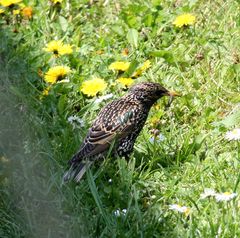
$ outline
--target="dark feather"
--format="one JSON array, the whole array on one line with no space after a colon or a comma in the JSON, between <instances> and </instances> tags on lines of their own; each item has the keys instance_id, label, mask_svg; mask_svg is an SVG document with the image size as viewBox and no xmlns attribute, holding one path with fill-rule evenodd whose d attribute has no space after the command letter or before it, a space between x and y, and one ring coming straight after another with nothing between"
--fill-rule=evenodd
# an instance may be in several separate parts
<instances>
[{"instance_id":1,"label":"dark feather","mask_svg":"<svg viewBox=\"0 0 240 238\"><path fill-rule=\"evenodd\" d=\"M110 148L114 150L112 154L128 157L132 151L136 139L143 127L148 115L148 113L152 105L160 98L165 95L169 95L169 91L157 83L141 83L135 85L130 89L128 94L123 97L108 104L101 110L93 124L89 130L79 150L68 163L70 163L70 167L69 171L65 173L64 181L75 178L75 180L79 181L87 169L94 160L102 158L106 156Z\"/></svg>"},{"instance_id":2,"label":"dark feather","mask_svg":"<svg viewBox=\"0 0 240 238\"><path fill-rule=\"evenodd\" d=\"M135 104L131 103L114 115L119 120L115 121L110 121L106 120L106 111L110 114L114 107L110 104L103 108L99 115L97 119L93 124L93 125L89 130L87 135L79 151L73 158L70 163L75 163L87 157L91 157L102 152L107 150L110 146L112 142L116 139L120 140L125 137L131 132L134 125L130 121L131 119L133 114L137 107ZM115 101L111 104L121 103L120 101ZM112 125L111 122L115 122Z\"/></svg>"}]
</instances>

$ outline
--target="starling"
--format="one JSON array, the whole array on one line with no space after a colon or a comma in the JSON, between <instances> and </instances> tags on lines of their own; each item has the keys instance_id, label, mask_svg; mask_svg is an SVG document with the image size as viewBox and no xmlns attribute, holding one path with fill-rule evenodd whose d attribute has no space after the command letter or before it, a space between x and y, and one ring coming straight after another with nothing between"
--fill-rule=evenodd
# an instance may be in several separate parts
<instances>
[{"instance_id":1,"label":"starling","mask_svg":"<svg viewBox=\"0 0 240 238\"><path fill-rule=\"evenodd\" d=\"M126 95L117 100L111 102L102 109L93 123L86 136L79 150L69 162L70 169L65 174L63 180L66 181L73 179L75 179L78 183L86 171L94 161L106 157L109 151L113 156L128 157L132 153L135 141L143 127L147 118L150 109L155 102L160 98L166 95L172 97L178 95L174 92L170 92L159 84L155 83L146 82L144 83L140 83L133 86Z\"/></svg>"}]
</instances>

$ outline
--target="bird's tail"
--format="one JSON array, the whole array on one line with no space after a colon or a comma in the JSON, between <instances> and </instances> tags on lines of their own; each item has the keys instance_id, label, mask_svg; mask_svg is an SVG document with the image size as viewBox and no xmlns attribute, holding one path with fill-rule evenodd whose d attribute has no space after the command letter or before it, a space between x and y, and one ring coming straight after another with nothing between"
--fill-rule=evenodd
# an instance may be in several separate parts
<instances>
[{"instance_id":1,"label":"bird's tail","mask_svg":"<svg viewBox=\"0 0 240 238\"><path fill-rule=\"evenodd\" d=\"M75 163L70 164L72 165L71 166L68 171L66 171L63 177L63 182L67 182L71 180L76 180L74 181L79 182L84 174L85 174L86 170L90 167L93 162L93 161L79 161Z\"/></svg>"}]
</instances>

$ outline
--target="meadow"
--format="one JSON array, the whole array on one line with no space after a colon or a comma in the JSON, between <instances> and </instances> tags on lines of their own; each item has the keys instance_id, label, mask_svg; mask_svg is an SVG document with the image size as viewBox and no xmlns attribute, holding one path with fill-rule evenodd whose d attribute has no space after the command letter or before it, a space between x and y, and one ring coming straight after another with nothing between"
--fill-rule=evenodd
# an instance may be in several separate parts
<instances>
[{"instance_id":1,"label":"meadow","mask_svg":"<svg viewBox=\"0 0 240 238\"><path fill-rule=\"evenodd\" d=\"M69 238L90 237L186 237L227 238L240 237L240 128L240 0L177 0L173 1L161 0L112 1L106 0L56 0L42 1L0 0L0 158L0 238L29 237ZM80 183L62 183L62 177L68 166L67 162L78 149L87 131L100 109L107 103L122 96L135 82L159 82L168 89L180 93L169 106L167 97L162 99L152 108L146 124L135 145L134 152L129 160L108 157L104 162L95 164L84 176Z\"/></svg>"}]
</instances>

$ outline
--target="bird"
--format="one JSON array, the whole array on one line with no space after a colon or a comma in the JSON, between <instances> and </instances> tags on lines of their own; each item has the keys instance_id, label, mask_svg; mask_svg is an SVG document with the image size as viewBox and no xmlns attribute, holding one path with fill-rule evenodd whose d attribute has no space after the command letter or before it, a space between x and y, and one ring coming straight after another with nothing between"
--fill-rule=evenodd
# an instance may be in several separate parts
<instances>
[{"instance_id":1,"label":"bird","mask_svg":"<svg viewBox=\"0 0 240 238\"><path fill-rule=\"evenodd\" d=\"M65 173L62 180L65 182L72 180L79 182L86 171L92 164L95 160L103 159L110 153L111 156L122 157L128 158L133 151L134 144L146 121L150 110L154 103L163 96L170 96L170 101L175 96L179 96L178 93L169 91L158 83L148 82L141 83L137 83L130 88L127 94L120 98L109 103L104 107L100 111L89 130L78 151L69 162L69 168Z\"/></svg>"}]
</instances>

